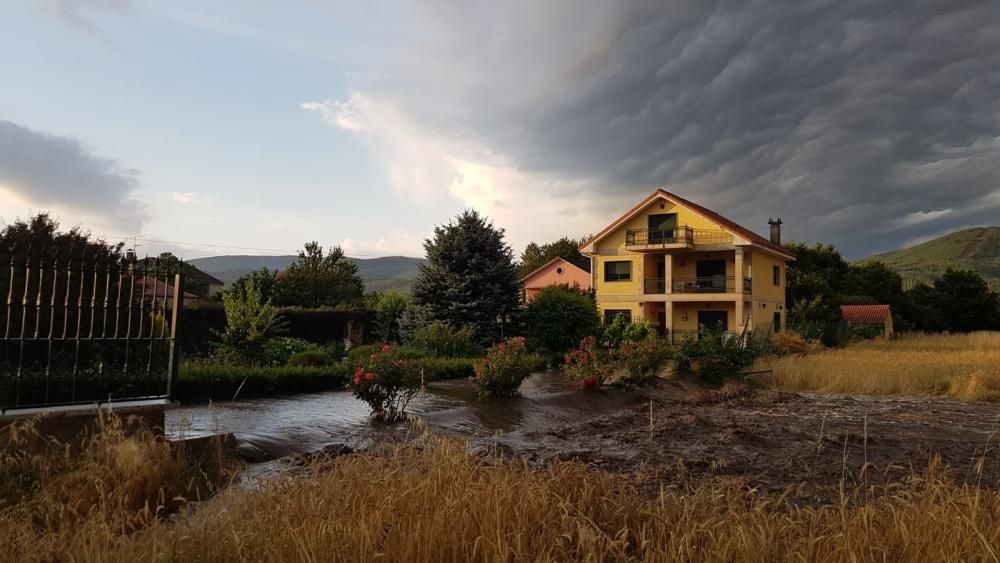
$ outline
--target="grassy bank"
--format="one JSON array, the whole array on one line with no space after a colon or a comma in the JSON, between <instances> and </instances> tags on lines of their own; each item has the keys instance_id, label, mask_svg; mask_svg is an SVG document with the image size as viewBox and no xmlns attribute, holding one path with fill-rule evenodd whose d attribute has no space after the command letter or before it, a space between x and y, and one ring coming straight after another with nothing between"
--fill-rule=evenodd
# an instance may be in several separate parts
<instances>
[{"instance_id":1,"label":"grassy bank","mask_svg":"<svg viewBox=\"0 0 1000 563\"><path fill-rule=\"evenodd\" d=\"M616 475L575 463L561 463L538 469L511 460L472 458L460 443L431 439L420 448L403 447L341 458L331 465L317 466L294 479L272 481L253 490L232 489L180 519L154 518L159 498L172 498L176 490L163 495L115 495L138 477L155 491L156 479L149 477L151 464L119 463L103 456L69 476L49 475L40 493L0 510L0 550L19 561L553 561L774 561L778 560L865 561L991 560L1000 544L1000 493L960 487L926 476L887 495L852 494L833 506L794 507L779 497L758 494L736 485L696 486L665 490L655 497L640 492ZM82 500L76 489L79 483L97 482L104 493ZM142 454L151 442L116 441L111 447Z\"/></svg>"},{"instance_id":2,"label":"grassy bank","mask_svg":"<svg viewBox=\"0 0 1000 563\"><path fill-rule=\"evenodd\" d=\"M194 362L182 364L174 388L174 398L184 403L232 400L239 389L238 398L250 398L340 390L344 389L350 375L350 364L342 363L321 367L279 367L253 368ZM423 358L415 360L425 370L425 377L428 382L433 381L464 378L474 375L474 358Z\"/></svg>"},{"instance_id":3,"label":"grassy bank","mask_svg":"<svg viewBox=\"0 0 1000 563\"><path fill-rule=\"evenodd\" d=\"M960 335L914 335L891 340L877 340L858 343L843 349L831 350L803 356L788 356L763 362L760 367L773 369L774 383L779 387L792 390L804 390L839 393L937 395L963 399L1000 400L1000 332L980 332Z\"/></svg>"}]
</instances>

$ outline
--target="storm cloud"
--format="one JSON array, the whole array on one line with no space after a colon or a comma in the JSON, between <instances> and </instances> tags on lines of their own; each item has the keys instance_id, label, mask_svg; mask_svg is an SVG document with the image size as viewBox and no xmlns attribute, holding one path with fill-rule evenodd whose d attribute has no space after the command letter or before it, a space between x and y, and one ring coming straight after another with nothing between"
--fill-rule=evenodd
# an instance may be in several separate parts
<instances>
[{"instance_id":1,"label":"storm cloud","mask_svg":"<svg viewBox=\"0 0 1000 563\"><path fill-rule=\"evenodd\" d=\"M78 218L85 218L89 224L135 233L139 232L145 219L144 206L132 196L139 186L138 171L122 167L117 161L96 156L77 139L36 131L8 121L0 120L0 191L8 191L20 200L41 210L54 209Z\"/></svg>"},{"instance_id":2,"label":"storm cloud","mask_svg":"<svg viewBox=\"0 0 1000 563\"><path fill-rule=\"evenodd\" d=\"M361 100L390 100L393 111L405 115L410 127L418 127L517 175L530 189L490 186L493 202L501 208L524 205L515 200L543 186L554 200L573 201L580 217L612 217L658 186L683 194L761 232L769 215L784 217L788 239L833 242L851 257L859 257L931 234L969 225L997 222L1000 208L1000 6L994 0L890 2L858 0L753 1L749 2L577 2L463 3L419 9L411 15L415 35L381 79L356 85ZM559 226L575 237L603 226L583 227L569 215ZM341 117L358 108L342 107Z\"/></svg>"}]
</instances>

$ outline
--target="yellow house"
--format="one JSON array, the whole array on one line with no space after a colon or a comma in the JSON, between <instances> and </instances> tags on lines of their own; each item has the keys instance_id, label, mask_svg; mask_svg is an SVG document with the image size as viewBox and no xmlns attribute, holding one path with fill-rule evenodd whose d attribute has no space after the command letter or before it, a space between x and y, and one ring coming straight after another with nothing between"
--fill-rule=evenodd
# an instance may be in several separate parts
<instances>
[{"instance_id":1,"label":"yellow house","mask_svg":"<svg viewBox=\"0 0 1000 563\"><path fill-rule=\"evenodd\" d=\"M598 305L605 323L620 314L632 321L647 319L674 340L696 331L702 326L730 331L753 330L779 331L786 324L785 281L786 265L796 257L780 245L780 219L769 221L772 236L769 240L693 202L659 189L640 202L581 246L580 251L592 259L591 273Z\"/></svg>"}]
</instances>

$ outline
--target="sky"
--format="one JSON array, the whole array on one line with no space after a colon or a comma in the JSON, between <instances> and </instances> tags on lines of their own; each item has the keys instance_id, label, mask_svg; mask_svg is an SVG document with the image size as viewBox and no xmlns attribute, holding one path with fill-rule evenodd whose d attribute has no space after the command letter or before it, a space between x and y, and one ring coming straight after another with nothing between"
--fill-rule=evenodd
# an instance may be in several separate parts
<instances>
[{"instance_id":1,"label":"sky","mask_svg":"<svg viewBox=\"0 0 1000 563\"><path fill-rule=\"evenodd\" d=\"M352 256L423 255L423 240L465 208L477 209L503 228L517 253L528 243L594 234L657 187L676 192L765 235L769 216L784 219L784 240L833 243L850 259L908 245L963 228L1000 224L1000 4L994 0L875 2L862 0L712 1L372 1L4 0L0 3L0 221L8 222L47 210L66 227L78 225L113 242L131 236L140 253L174 252L182 256L292 253L306 241L342 246Z\"/></svg>"}]
</instances>

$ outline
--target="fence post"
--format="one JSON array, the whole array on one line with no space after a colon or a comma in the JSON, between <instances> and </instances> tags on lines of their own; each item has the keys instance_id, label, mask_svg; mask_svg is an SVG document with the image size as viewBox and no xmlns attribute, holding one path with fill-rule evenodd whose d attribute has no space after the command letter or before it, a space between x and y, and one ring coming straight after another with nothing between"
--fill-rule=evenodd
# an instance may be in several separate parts
<instances>
[{"instance_id":1,"label":"fence post","mask_svg":"<svg viewBox=\"0 0 1000 563\"><path fill-rule=\"evenodd\" d=\"M179 271L174 277L173 305L171 318L170 339L166 393L167 400L171 397L172 389L172 383L177 374L178 369L180 348L177 341L178 333L178 326L182 318L183 300L182 275Z\"/></svg>"}]
</instances>

